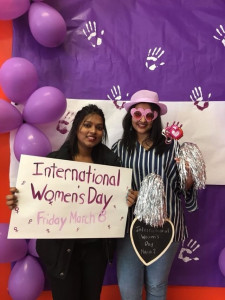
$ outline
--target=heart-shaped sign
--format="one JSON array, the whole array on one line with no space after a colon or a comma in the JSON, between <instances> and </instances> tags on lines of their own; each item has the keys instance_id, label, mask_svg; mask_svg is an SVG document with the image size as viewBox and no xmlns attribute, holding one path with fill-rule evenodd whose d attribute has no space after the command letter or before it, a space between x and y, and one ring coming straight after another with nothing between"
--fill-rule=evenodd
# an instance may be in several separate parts
<instances>
[{"instance_id":1,"label":"heart-shaped sign","mask_svg":"<svg viewBox=\"0 0 225 300\"><path fill-rule=\"evenodd\" d=\"M148 266L154 262L162 256L166 251L172 242L174 235L174 227L172 222L168 219L165 220L163 226L155 227L149 225L142 222L135 218L131 224L130 235L133 247L138 257L144 265Z\"/></svg>"}]
</instances>

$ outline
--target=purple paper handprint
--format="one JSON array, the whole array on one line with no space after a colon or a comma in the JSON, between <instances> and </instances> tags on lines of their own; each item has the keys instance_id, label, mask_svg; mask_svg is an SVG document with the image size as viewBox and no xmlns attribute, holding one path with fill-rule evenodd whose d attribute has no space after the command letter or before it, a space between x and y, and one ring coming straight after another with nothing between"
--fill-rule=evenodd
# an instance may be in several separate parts
<instances>
[{"instance_id":1,"label":"purple paper handprint","mask_svg":"<svg viewBox=\"0 0 225 300\"><path fill-rule=\"evenodd\" d=\"M67 134L70 129L70 125L73 121L75 113L70 111L68 111L63 119L60 119L57 125L56 130L62 134Z\"/></svg>"}]
</instances>

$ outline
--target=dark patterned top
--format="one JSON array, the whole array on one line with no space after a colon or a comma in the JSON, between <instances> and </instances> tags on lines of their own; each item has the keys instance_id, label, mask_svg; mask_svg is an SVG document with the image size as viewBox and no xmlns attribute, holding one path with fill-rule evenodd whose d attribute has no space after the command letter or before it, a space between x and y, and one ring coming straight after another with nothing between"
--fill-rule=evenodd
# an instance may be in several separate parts
<instances>
[{"instance_id":1,"label":"dark patterned top","mask_svg":"<svg viewBox=\"0 0 225 300\"><path fill-rule=\"evenodd\" d=\"M180 179L176 162L174 159L177 155L177 151L179 146L178 142L173 140L170 149L161 155L155 153L155 149L145 150L137 141L136 147L133 153L129 154L119 140L112 146L112 150L118 155L121 160L122 166L124 167L133 169L132 178L132 189L139 191L142 182L145 176L151 173L154 173L160 175L164 183L166 198L166 205L168 218L173 222L175 232L174 241L180 241L187 237L187 231L184 220L182 200L184 198L186 207L188 211L195 211L197 208L197 194L196 190L192 189L189 190L184 193L180 188ZM127 234L134 218L134 205L129 208L126 230Z\"/></svg>"}]
</instances>

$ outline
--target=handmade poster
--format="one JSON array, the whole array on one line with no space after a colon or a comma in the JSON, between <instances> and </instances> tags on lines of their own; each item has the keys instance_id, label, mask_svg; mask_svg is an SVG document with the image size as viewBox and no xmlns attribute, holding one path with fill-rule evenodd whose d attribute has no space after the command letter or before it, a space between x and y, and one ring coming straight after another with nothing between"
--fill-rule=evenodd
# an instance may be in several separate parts
<instances>
[{"instance_id":1,"label":"handmade poster","mask_svg":"<svg viewBox=\"0 0 225 300\"><path fill-rule=\"evenodd\" d=\"M130 235L132 244L135 251L137 255L140 260L144 265L148 266L154 262L158 259L164 254L171 244L173 240L174 234L174 227L172 222L168 219L166 219L163 225L155 227L138 220L139 219L135 218L132 223L130 230Z\"/></svg>"},{"instance_id":2,"label":"handmade poster","mask_svg":"<svg viewBox=\"0 0 225 300\"><path fill-rule=\"evenodd\" d=\"M78 162L26 155L22 155L20 161L17 181L18 197L18 206L12 211L8 236L8 238L90 238L123 237L124 235L127 213L126 195L131 183L131 178L132 170L127 168L117 167L88 163Z\"/></svg>"}]
</instances>

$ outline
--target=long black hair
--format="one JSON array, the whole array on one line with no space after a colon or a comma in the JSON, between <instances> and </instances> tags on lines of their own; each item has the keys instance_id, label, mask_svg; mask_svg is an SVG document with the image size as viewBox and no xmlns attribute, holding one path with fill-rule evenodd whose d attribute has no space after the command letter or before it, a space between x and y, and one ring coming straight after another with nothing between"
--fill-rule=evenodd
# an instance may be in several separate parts
<instances>
[{"instance_id":1,"label":"long black hair","mask_svg":"<svg viewBox=\"0 0 225 300\"><path fill-rule=\"evenodd\" d=\"M160 115L160 107L157 105L153 103L149 103L151 109L154 111L158 112L158 114L157 118L153 121L152 126L149 132L149 135L147 139L153 143L151 147L151 148L155 148L157 154L161 154L168 150L169 148L171 146L165 143L165 138L162 134L162 130L163 128ZM130 154L134 151L137 139L137 134L135 130L132 125L132 117L130 112L133 107L135 107L135 105L133 105L128 111L125 116L122 123L123 129L123 133L121 141Z\"/></svg>"},{"instance_id":2,"label":"long black hair","mask_svg":"<svg viewBox=\"0 0 225 300\"><path fill-rule=\"evenodd\" d=\"M64 147L69 147L69 151L72 157L77 154L78 154L79 150L78 149L78 145L77 132L81 124L86 116L91 114L95 114L99 115L102 119L103 125L103 133L102 142L93 147L92 152L92 158L95 158L101 145L107 141L108 137L105 121L105 119L103 111L97 106L93 104L88 104L90 105L85 106L80 110L77 113L72 124L71 130L70 131L65 142L62 146L61 148Z\"/></svg>"}]
</instances>

